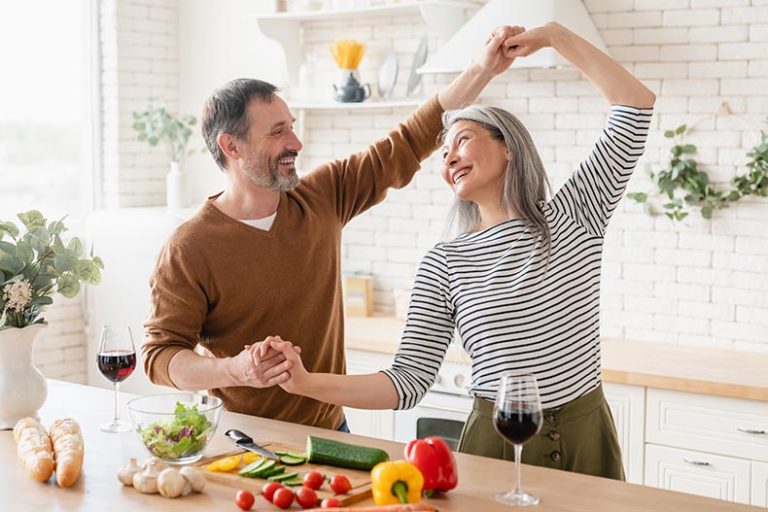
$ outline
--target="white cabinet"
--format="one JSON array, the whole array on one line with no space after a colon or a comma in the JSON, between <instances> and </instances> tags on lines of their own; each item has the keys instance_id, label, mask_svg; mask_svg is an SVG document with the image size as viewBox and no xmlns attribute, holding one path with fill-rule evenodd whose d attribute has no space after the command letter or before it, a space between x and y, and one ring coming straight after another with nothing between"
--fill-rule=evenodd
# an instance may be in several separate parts
<instances>
[{"instance_id":1,"label":"white cabinet","mask_svg":"<svg viewBox=\"0 0 768 512\"><path fill-rule=\"evenodd\" d=\"M647 396L647 424L646 441L655 444L680 447L747 459L768 461L768 403L649 388Z\"/></svg>"},{"instance_id":2,"label":"white cabinet","mask_svg":"<svg viewBox=\"0 0 768 512\"><path fill-rule=\"evenodd\" d=\"M751 505L768 508L768 463L756 462L752 462L751 489Z\"/></svg>"},{"instance_id":3,"label":"white cabinet","mask_svg":"<svg viewBox=\"0 0 768 512\"><path fill-rule=\"evenodd\" d=\"M344 411L350 430L354 434L389 440L393 439L394 410L376 410L356 409L344 407ZM352 350L346 350L347 374L358 374L373 373L389 367L391 363L392 357L384 354Z\"/></svg>"},{"instance_id":4,"label":"white cabinet","mask_svg":"<svg viewBox=\"0 0 768 512\"><path fill-rule=\"evenodd\" d=\"M603 383L604 392L614 420L621 449L625 473L628 483L643 484L644 450L644 421L645 391L644 387L610 383Z\"/></svg>"},{"instance_id":5,"label":"white cabinet","mask_svg":"<svg viewBox=\"0 0 768 512\"><path fill-rule=\"evenodd\" d=\"M645 485L718 499L748 504L750 500L750 461L710 454L691 450L686 450L648 444L646 448L645 467Z\"/></svg>"}]
</instances>

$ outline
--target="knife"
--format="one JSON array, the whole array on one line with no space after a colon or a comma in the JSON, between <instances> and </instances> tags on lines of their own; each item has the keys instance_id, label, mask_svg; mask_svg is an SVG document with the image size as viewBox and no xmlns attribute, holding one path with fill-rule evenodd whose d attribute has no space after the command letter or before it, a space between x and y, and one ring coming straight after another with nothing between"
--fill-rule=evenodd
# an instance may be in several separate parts
<instances>
[{"instance_id":1,"label":"knife","mask_svg":"<svg viewBox=\"0 0 768 512\"><path fill-rule=\"evenodd\" d=\"M233 440L236 445L241 448L274 460L279 460L279 457L274 453L264 448L253 442L253 439L237 429L230 429L225 432L226 436Z\"/></svg>"}]
</instances>

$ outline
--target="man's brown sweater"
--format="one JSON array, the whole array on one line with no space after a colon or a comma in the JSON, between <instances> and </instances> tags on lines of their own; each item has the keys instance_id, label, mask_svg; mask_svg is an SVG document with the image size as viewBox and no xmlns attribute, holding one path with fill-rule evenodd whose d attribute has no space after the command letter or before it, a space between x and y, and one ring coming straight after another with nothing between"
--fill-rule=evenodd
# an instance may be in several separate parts
<instances>
[{"instance_id":1,"label":"man's brown sweater","mask_svg":"<svg viewBox=\"0 0 768 512\"><path fill-rule=\"evenodd\" d=\"M281 194L276 216L269 232L251 227L222 213L210 198L191 219L180 226L161 249L151 281L151 306L142 347L145 372L153 383L174 387L167 368L171 359L180 350L193 349L199 342L216 357L234 356L247 345L275 334L301 347L301 357L308 371L345 374L343 308L340 269L341 230L352 218L383 200L389 187L400 188L409 183L423 160L434 151L441 126L441 108L435 97L423 105L402 124L367 149L346 159L324 164L302 178L296 189ZM332 429L339 428L343 415L341 407L290 394L277 387L267 388L233 387L210 390L224 400L226 410Z\"/></svg>"}]
</instances>

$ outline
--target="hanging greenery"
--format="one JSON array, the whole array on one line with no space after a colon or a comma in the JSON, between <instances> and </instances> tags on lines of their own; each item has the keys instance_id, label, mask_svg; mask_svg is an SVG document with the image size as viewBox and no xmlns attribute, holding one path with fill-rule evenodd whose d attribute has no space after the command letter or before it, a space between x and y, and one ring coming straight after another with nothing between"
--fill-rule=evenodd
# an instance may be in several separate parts
<instances>
[{"instance_id":1,"label":"hanging greenery","mask_svg":"<svg viewBox=\"0 0 768 512\"><path fill-rule=\"evenodd\" d=\"M703 218L710 219L714 211L727 207L732 203L748 195L768 197L768 132L762 131L760 140L747 154L750 159L746 166L747 172L734 177L727 190L718 190L710 181L707 173L699 169L696 161L692 156L698 151L695 145L685 143L684 137L688 125L682 125L673 130L664 131L664 137L673 138L677 141L670 149L670 158L666 167L658 172L649 172L650 177L655 186L656 190L650 193L639 192L626 194L629 198L646 206L646 211L653 215L656 211L650 201L652 197L660 195L668 200L662 205L664 213L668 218L679 221L688 216L692 208L699 209Z\"/></svg>"}]
</instances>

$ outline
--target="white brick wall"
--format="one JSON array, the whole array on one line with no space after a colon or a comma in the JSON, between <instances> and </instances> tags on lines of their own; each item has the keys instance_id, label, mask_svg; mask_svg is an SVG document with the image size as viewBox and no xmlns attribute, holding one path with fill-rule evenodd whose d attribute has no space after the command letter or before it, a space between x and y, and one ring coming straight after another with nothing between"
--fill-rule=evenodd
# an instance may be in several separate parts
<instances>
[{"instance_id":1,"label":"white brick wall","mask_svg":"<svg viewBox=\"0 0 768 512\"><path fill-rule=\"evenodd\" d=\"M605 337L749 350L768 351L768 232L764 220L768 210L768 199L750 200L719 213L712 222L693 217L677 225L663 218L648 218L639 207L624 200L610 227L604 256L602 329ZM643 170L647 164L655 168L666 158L669 142L661 136L661 130L698 122L688 141L699 146L698 162L716 181L726 182L746 160L745 154L768 111L765 93L768 88L768 5L748 0L588 0L584 1L613 55L658 93L658 104L648 148L629 190L644 190L649 186ZM450 193L437 175L438 161L433 157L404 193L393 191L387 201L349 224L343 239L345 269L372 271L375 275L375 306L382 311L392 311L393 300L389 290L411 280L424 251L441 239ZM511 109L529 127L556 187L560 185L580 158L587 154L605 119L606 102L576 71L566 70L513 70L499 80L481 100ZM362 127L388 128L408 112L406 108L391 112L312 112L306 114L306 159L313 148L324 149L323 158L336 158L371 141L377 135ZM401 69L408 70L418 38L426 29L418 18L401 17L390 20L377 20L370 46L385 48L392 45L398 50ZM339 22L305 26L310 46L321 53L343 27ZM736 115L716 119L712 116L724 100ZM365 60L361 69L363 80L375 83L375 69L365 68ZM355 28L366 32L364 19ZM396 89L401 95L405 88L400 82ZM440 41L432 37L430 49ZM424 92L435 92L436 84Z\"/></svg>"},{"instance_id":2,"label":"white brick wall","mask_svg":"<svg viewBox=\"0 0 768 512\"><path fill-rule=\"evenodd\" d=\"M603 266L602 332L605 337L768 352L768 229L765 225L768 199L746 201L721 213L712 222L693 217L676 226L663 218L648 218L637 205L623 201L609 228ZM667 154L668 143L660 130L699 122L688 140L699 146L698 163L720 182L732 177L768 110L768 4L758 0L585 0L586 7L613 55L658 93L654 132L629 190L644 190L649 185L643 171L645 165L657 166ZM136 142L130 113L155 96L175 110L179 93L177 23L179 0L101 0L101 13L104 205L110 207L163 205L166 160L161 151ZM392 289L409 287L423 253L443 236L451 194L438 175L439 163L433 157L405 190L390 192L388 201L353 220L345 231L342 245L344 270L375 273L375 305L378 310L393 312ZM576 70L513 70L495 82L482 99L515 112L531 131L556 188L588 151L603 122L607 104ZM370 52L360 67L363 80L375 85L378 60L389 47L397 50L400 72L394 95L403 96L415 49L426 28L419 16L398 16L390 18L304 24L305 50L326 55L327 45L341 33L366 40ZM359 150L408 114L407 108L363 112L329 111L305 113L305 168ZM82 382L92 354L86 354L80 302L58 300L46 315L51 324L36 344L35 362L46 376ZM425 76L424 95L430 95L451 77ZM724 100L739 117L710 118ZM331 64L320 78L328 83L336 77ZM437 34L429 33L431 52L441 43Z\"/></svg>"}]
</instances>

